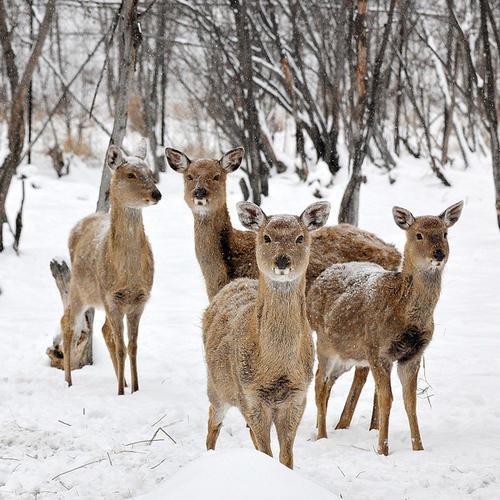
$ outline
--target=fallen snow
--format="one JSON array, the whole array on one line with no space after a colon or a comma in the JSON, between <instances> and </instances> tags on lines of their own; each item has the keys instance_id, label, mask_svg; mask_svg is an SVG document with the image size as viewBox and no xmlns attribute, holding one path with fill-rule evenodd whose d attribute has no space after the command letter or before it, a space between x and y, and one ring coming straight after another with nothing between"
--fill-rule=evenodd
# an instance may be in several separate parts
<instances>
[{"instance_id":1,"label":"fallen snow","mask_svg":"<svg viewBox=\"0 0 500 500\"><path fill-rule=\"evenodd\" d=\"M138 500L156 500L160 498L167 500L180 500L210 498L221 500L274 500L282 498L288 500L302 500L306 499L323 500L333 500L336 496L296 473L264 454L250 449L234 449L215 452L210 452L190 463L169 479L159 488L152 493L138 497Z\"/></svg>"},{"instance_id":2,"label":"fallen snow","mask_svg":"<svg viewBox=\"0 0 500 500\"><path fill-rule=\"evenodd\" d=\"M156 273L152 297L145 310L139 338L140 392L118 398L112 366L100 333L102 313L96 315L95 365L73 372L74 387L65 387L62 372L49 367L45 351L55 332L63 309L47 264L54 255L67 255L66 238L76 221L94 210L100 171L82 166L73 167L72 175L60 179L44 164L30 171L30 182L39 189L28 187L20 257L9 248L0 257L0 344L2 348L0 379L0 499L119 499L148 494L147 498L166 498L170 487L182 498L196 498L189 488L200 491L198 498L259 498L260 481L272 481L276 499L292 498L290 490L309 489L299 498L316 499L328 496L306 485L304 477L343 499L415 499L500 498L500 307L500 236L495 224L491 171L487 162L477 160L472 171L447 172L455 187L443 189L423 164L407 158L393 174L399 181L392 185L377 171L368 171L368 184L362 186L360 225L401 247L405 236L392 220L391 207L400 204L416 214L436 214L463 197L466 203L461 220L449 232L451 255L445 272L443 293L435 315L435 337L425 356L426 369L420 379L419 417L425 451L412 453L407 422L395 373L388 458L375 454L376 432L368 432L374 384L368 381L349 431L333 431L352 378L344 375L333 389L328 418L329 440L314 441L315 411L312 386L307 408L296 439L295 452L296 471L288 473L277 463L255 454L242 418L235 409L228 413L215 454L204 450L207 408L200 322L207 297L194 253L192 217L182 198L182 177L171 171L163 175L160 188L165 197L157 206L143 210L156 261ZM293 174L271 179L271 196L262 206L267 213L299 213L314 200L307 186L299 184ZM340 179L329 193L334 208L329 222L334 223L345 179ZM240 198L237 174L230 177L229 206L236 222L234 205ZM230 489L211 490L215 476L229 485L244 484L237 495L230 496ZM9 214L15 214L21 190L17 180L8 201ZM277 440L273 434L273 449L277 452Z\"/></svg>"}]
</instances>

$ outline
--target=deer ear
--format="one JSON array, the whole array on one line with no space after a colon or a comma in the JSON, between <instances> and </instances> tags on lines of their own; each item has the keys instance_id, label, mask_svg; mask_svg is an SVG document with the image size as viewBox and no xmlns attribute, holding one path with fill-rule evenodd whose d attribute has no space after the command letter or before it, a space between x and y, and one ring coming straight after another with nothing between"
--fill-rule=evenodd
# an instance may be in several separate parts
<instances>
[{"instance_id":1,"label":"deer ear","mask_svg":"<svg viewBox=\"0 0 500 500\"><path fill-rule=\"evenodd\" d=\"M439 216L445 223L446 227L450 227L454 225L459 219L463 208L464 202L460 200L460 202L454 204L449 207L441 214Z\"/></svg>"},{"instance_id":2,"label":"deer ear","mask_svg":"<svg viewBox=\"0 0 500 500\"><path fill-rule=\"evenodd\" d=\"M125 155L122 149L115 145L110 145L107 152L106 157L106 162L108 167L113 171L117 169L121 165L125 162Z\"/></svg>"},{"instance_id":3,"label":"deer ear","mask_svg":"<svg viewBox=\"0 0 500 500\"><path fill-rule=\"evenodd\" d=\"M414 222L415 222L415 218L409 210L399 207L395 206L392 210L393 216L396 223L401 229L405 230L409 229Z\"/></svg>"},{"instance_id":4,"label":"deer ear","mask_svg":"<svg viewBox=\"0 0 500 500\"><path fill-rule=\"evenodd\" d=\"M237 210L240 221L244 227L252 231L257 232L265 221L266 221L267 217L260 207L253 203L246 201L241 202L237 203Z\"/></svg>"},{"instance_id":5,"label":"deer ear","mask_svg":"<svg viewBox=\"0 0 500 500\"><path fill-rule=\"evenodd\" d=\"M147 143L145 138L141 138L141 140L134 153L134 156L138 157L139 159L144 160L146 159L147 151Z\"/></svg>"},{"instance_id":6,"label":"deer ear","mask_svg":"<svg viewBox=\"0 0 500 500\"><path fill-rule=\"evenodd\" d=\"M187 169L191 162L191 161L186 154L182 152L172 148L166 148L165 153L167 160L171 168L176 171L182 173Z\"/></svg>"},{"instance_id":7,"label":"deer ear","mask_svg":"<svg viewBox=\"0 0 500 500\"><path fill-rule=\"evenodd\" d=\"M330 212L331 206L329 202L325 201L321 201L312 204L306 208L300 217L302 221L305 225L308 230L311 231L318 229L325 225L328 219Z\"/></svg>"},{"instance_id":8,"label":"deer ear","mask_svg":"<svg viewBox=\"0 0 500 500\"><path fill-rule=\"evenodd\" d=\"M238 169L240 165L245 152L243 147L238 147L227 152L222 156L219 162L223 169L228 173L230 173Z\"/></svg>"}]
</instances>

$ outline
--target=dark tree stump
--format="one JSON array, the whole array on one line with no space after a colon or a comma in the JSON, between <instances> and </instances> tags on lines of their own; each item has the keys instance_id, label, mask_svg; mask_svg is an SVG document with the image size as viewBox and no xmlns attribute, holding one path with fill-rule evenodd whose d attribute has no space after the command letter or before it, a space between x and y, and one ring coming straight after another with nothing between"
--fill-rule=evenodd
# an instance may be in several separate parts
<instances>
[{"instance_id":1,"label":"dark tree stump","mask_svg":"<svg viewBox=\"0 0 500 500\"><path fill-rule=\"evenodd\" d=\"M83 323L80 327L76 329L73 338L71 348L71 368L72 370L81 368L86 365L93 365L92 337L93 329L94 309L92 308L85 312ZM71 272L66 262L53 259L50 263L50 268L61 296L63 306L66 307L68 296L71 276ZM64 369L61 333L54 338L52 347L48 347L46 352L50 359L50 365L55 368Z\"/></svg>"}]
</instances>

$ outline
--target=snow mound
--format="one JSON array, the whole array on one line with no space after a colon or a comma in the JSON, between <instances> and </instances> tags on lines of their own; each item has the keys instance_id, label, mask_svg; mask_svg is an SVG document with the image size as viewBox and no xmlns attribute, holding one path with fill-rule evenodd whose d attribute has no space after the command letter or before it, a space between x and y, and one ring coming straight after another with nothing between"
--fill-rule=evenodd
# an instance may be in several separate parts
<instances>
[{"instance_id":1,"label":"snow mound","mask_svg":"<svg viewBox=\"0 0 500 500\"><path fill-rule=\"evenodd\" d=\"M274 459L258 451L247 449L233 449L208 453L184 467L179 472L163 483L160 488L149 494L138 497L138 500L200 500L253 500L257 498L261 500L276 500L282 498L289 500L302 500L306 499L323 500L330 500L337 498L325 489L315 484L298 473L289 469Z\"/></svg>"}]
</instances>

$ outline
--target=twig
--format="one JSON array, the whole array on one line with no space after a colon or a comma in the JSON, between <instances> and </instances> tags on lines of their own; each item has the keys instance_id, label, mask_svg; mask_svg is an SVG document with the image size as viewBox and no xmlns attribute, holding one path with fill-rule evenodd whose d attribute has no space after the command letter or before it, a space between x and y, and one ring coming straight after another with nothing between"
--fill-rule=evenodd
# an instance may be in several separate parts
<instances>
[{"instance_id":1,"label":"twig","mask_svg":"<svg viewBox=\"0 0 500 500\"><path fill-rule=\"evenodd\" d=\"M165 441L165 439L161 438L157 439L154 439L142 440L129 443L122 445L125 446L131 446L136 444L147 443L151 444L152 442Z\"/></svg>"},{"instance_id":2,"label":"twig","mask_svg":"<svg viewBox=\"0 0 500 500\"><path fill-rule=\"evenodd\" d=\"M151 470L156 468L163 463L166 459L165 457L163 460L162 460L157 464L152 467L150 467Z\"/></svg>"},{"instance_id":3,"label":"twig","mask_svg":"<svg viewBox=\"0 0 500 500\"><path fill-rule=\"evenodd\" d=\"M166 417L167 414L165 414L160 418L156 421L156 422L151 425L151 427L153 427L157 424L165 417Z\"/></svg>"},{"instance_id":4,"label":"twig","mask_svg":"<svg viewBox=\"0 0 500 500\"><path fill-rule=\"evenodd\" d=\"M343 471L340 467L340 466L337 465L338 470L341 472L344 477L346 477L345 473Z\"/></svg>"},{"instance_id":5,"label":"twig","mask_svg":"<svg viewBox=\"0 0 500 500\"><path fill-rule=\"evenodd\" d=\"M70 424L59 419L58 418L58 422L67 426L71 426L71 424Z\"/></svg>"},{"instance_id":6,"label":"twig","mask_svg":"<svg viewBox=\"0 0 500 500\"><path fill-rule=\"evenodd\" d=\"M155 432L150 442L154 442L153 441L157 434L161 431L175 444L177 444L175 440L161 427L159 427Z\"/></svg>"},{"instance_id":7,"label":"twig","mask_svg":"<svg viewBox=\"0 0 500 500\"><path fill-rule=\"evenodd\" d=\"M111 466L113 466L109 453L110 452L106 452L107 454L108 459Z\"/></svg>"},{"instance_id":8,"label":"twig","mask_svg":"<svg viewBox=\"0 0 500 500\"><path fill-rule=\"evenodd\" d=\"M20 461L20 459L7 457L0 457L0 460L16 461Z\"/></svg>"},{"instance_id":9,"label":"twig","mask_svg":"<svg viewBox=\"0 0 500 500\"><path fill-rule=\"evenodd\" d=\"M367 472L365 471L360 471L355 477L356 480L361 474Z\"/></svg>"},{"instance_id":10,"label":"twig","mask_svg":"<svg viewBox=\"0 0 500 500\"><path fill-rule=\"evenodd\" d=\"M101 458L101 459L96 460L82 465L69 470L63 472L55 476L50 480L54 480L60 477L61 476L77 470L94 464L99 463L105 460L105 458Z\"/></svg>"}]
</instances>

